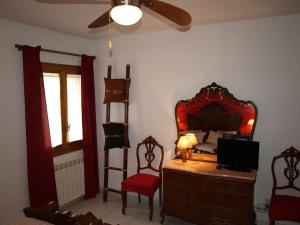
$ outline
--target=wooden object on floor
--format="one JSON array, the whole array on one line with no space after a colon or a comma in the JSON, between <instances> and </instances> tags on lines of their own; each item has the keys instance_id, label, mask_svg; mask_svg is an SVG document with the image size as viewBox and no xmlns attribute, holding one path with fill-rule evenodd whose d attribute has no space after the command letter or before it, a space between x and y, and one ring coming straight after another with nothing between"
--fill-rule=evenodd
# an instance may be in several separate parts
<instances>
[{"instance_id":1,"label":"wooden object on floor","mask_svg":"<svg viewBox=\"0 0 300 225\"><path fill-rule=\"evenodd\" d=\"M54 223L55 221L54 214L55 216L54 212L59 210L59 208L58 203L57 203L53 201L38 207L27 207L23 209L23 211L26 217L29 217L38 219L46 221L50 223Z\"/></svg>"},{"instance_id":2,"label":"wooden object on floor","mask_svg":"<svg viewBox=\"0 0 300 225\"><path fill-rule=\"evenodd\" d=\"M129 177L122 182L122 214L125 214L127 203L127 192L133 192L138 193L138 199L140 203L140 195L148 196L149 200L149 205L150 211L149 218L152 222L153 210L153 198L155 193L158 188L159 190L159 200L161 206L161 181L162 179L161 172L164 155L164 151L163 147L159 144L157 142L151 135L142 142L138 144L136 152L138 165L137 168L137 174ZM158 176L150 174L143 173L141 172L145 170L150 170L154 172L158 173ZM157 160L158 166L153 165L154 161L157 156ZM144 156L146 163L141 162L142 155Z\"/></svg>"},{"instance_id":3,"label":"wooden object on floor","mask_svg":"<svg viewBox=\"0 0 300 225\"><path fill-rule=\"evenodd\" d=\"M121 194L121 192L122 191L111 188L108 187L109 175L109 170L120 171L123 173L123 180L127 178L127 174L128 154L128 147L124 145L123 150L123 167L121 168L113 167L109 166L109 156L110 150L108 149L104 149L105 151L104 174L104 182L103 201L107 203L108 193L109 191ZM124 112L124 143L127 142L128 138L128 123L129 101L129 83L125 86L126 99L125 101L123 101L125 109ZM109 102L107 103L106 104L106 123L110 123L110 102ZM126 80L130 80L130 66L128 63L126 66ZM111 79L112 66L110 64L108 67L108 74L107 79Z\"/></svg>"},{"instance_id":4,"label":"wooden object on floor","mask_svg":"<svg viewBox=\"0 0 300 225\"><path fill-rule=\"evenodd\" d=\"M56 225L112 225L107 223L103 223L101 219L99 219L90 212L89 212L85 214L75 215L70 212L72 211L60 211L56 202L50 202L46 204L39 207L27 207L23 209L23 211L26 217L29 217L41 220Z\"/></svg>"},{"instance_id":5,"label":"wooden object on floor","mask_svg":"<svg viewBox=\"0 0 300 225\"><path fill-rule=\"evenodd\" d=\"M291 147L280 154L274 157L272 161L271 170L272 168L273 183L272 194L269 209L269 219L270 225L274 225L276 220L291 221L296 222L300 222L300 197L295 195L291 195L289 191L293 190L299 193L300 191L299 182L297 187L297 181L299 181L299 171L300 151L294 148L295 147ZM277 192L280 191L280 194Z\"/></svg>"},{"instance_id":6,"label":"wooden object on floor","mask_svg":"<svg viewBox=\"0 0 300 225\"><path fill-rule=\"evenodd\" d=\"M163 168L163 205L161 211L162 223L166 215L176 217L197 224L208 225L212 224L233 225L251 225L255 224L254 217L253 203L254 189L254 185L256 177L256 171L246 172L241 172L224 169L216 169L216 163L192 161L188 161L184 164L179 158L171 161Z\"/></svg>"}]
</instances>

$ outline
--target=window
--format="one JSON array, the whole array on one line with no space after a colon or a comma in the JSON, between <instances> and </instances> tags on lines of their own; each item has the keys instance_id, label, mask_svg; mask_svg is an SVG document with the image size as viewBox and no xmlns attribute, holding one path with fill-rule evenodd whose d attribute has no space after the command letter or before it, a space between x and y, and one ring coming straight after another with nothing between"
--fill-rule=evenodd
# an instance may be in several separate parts
<instances>
[{"instance_id":1,"label":"window","mask_svg":"<svg viewBox=\"0 0 300 225\"><path fill-rule=\"evenodd\" d=\"M55 149L54 155L57 156L81 149L82 149L82 118L81 95L81 85L80 66L63 65L59 64L46 63L42 63L46 99L49 122L50 131L52 147Z\"/></svg>"}]
</instances>

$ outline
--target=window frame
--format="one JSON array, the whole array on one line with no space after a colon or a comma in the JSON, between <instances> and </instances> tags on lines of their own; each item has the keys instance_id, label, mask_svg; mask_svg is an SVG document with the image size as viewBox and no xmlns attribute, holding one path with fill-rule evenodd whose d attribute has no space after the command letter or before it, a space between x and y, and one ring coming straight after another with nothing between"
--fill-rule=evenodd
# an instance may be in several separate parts
<instances>
[{"instance_id":1,"label":"window frame","mask_svg":"<svg viewBox=\"0 0 300 225\"><path fill-rule=\"evenodd\" d=\"M67 138L68 134L68 116L67 93L67 76L68 74L77 75L81 77L80 70L81 72L81 68L80 66L70 65L51 63L42 62L42 69L43 73L55 73L59 74L60 82L60 92L61 112L61 116L62 138L62 144L57 146L53 147L54 151L53 153L54 157L80 150L83 148L83 141L81 140L74 141L72 142L68 142Z\"/></svg>"}]
</instances>

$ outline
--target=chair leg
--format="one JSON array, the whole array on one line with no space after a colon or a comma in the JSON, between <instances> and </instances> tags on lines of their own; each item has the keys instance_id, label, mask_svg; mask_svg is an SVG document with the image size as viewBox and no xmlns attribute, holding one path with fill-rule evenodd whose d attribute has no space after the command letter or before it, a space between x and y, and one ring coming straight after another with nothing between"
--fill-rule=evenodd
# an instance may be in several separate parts
<instances>
[{"instance_id":1,"label":"chair leg","mask_svg":"<svg viewBox=\"0 0 300 225\"><path fill-rule=\"evenodd\" d=\"M153 213L153 197L149 197L149 210L150 208L149 220L152 221Z\"/></svg>"},{"instance_id":2,"label":"chair leg","mask_svg":"<svg viewBox=\"0 0 300 225\"><path fill-rule=\"evenodd\" d=\"M161 197L162 193L162 189L160 184L159 189L159 204L161 208L162 199L162 195Z\"/></svg>"},{"instance_id":3,"label":"chair leg","mask_svg":"<svg viewBox=\"0 0 300 225\"><path fill-rule=\"evenodd\" d=\"M128 192L122 191L121 196L122 194L122 214L125 215L125 211L127 206L127 193Z\"/></svg>"},{"instance_id":4,"label":"chair leg","mask_svg":"<svg viewBox=\"0 0 300 225\"><path fill-rule=\"evenodd\" d=\"M142 194L138 193L138 202L141 203L141 195Z\"/></svg>"}]
</instances>

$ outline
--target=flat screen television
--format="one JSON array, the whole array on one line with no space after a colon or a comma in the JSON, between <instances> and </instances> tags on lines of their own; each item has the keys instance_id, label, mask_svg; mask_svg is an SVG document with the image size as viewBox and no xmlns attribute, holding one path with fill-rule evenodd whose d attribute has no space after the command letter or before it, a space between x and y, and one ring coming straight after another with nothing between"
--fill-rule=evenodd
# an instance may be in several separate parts
<instances>
[{"instance_id":1,"label":"flat screen television","mask_svg":"<svg viewBox=\"0 0 300 225\"><path fill-rule=\"evenodd\" d=\"M259 150L259 142L253 141L242 140L234 139L218 138L217 157L217 162L219 166L224 166L234 170L243 171L248 171L251 169L258 170Z\"/></svg>"}]
</instances>

